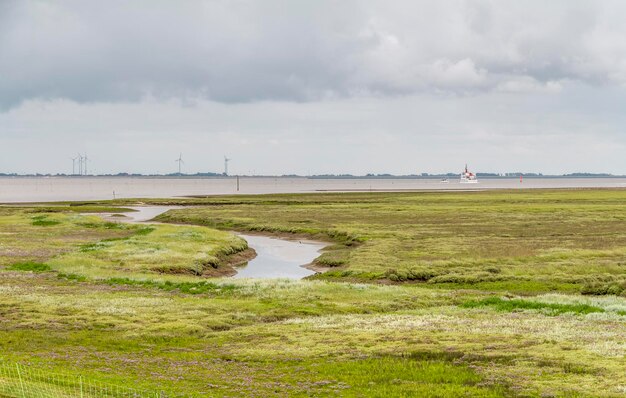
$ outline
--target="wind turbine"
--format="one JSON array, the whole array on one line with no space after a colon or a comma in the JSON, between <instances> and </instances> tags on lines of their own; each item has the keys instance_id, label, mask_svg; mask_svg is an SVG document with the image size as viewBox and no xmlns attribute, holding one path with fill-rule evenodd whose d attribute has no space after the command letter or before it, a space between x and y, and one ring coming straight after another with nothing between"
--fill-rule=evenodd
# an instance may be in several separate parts
<instances>
[{"instance_id":1,"label":"wind turbine","mask_svg":"<svg viewBox=\"0 0 626 398\"><path fill-rule=\"evenodd\" d=\"M83 162L84 164L83 169L84 175L86 175L88 174L87 169L87 163L89 159L88 158L86 154L85 155L83 158Z\"/></svg>"},{"instance_id":2,"label":"wind turbine","mask_svg":"<svg viewBox=\"0 0 626 398\"><path fill-rule=\"evenodd\" d=\"M72 164L72 175L76 175L75 169L76 161L80 158L76 157L78 158L69 158L71 159L73 163Z\"/></svg>"},{"instance_id":3,"label":"wind turbine","mask_svg":"<svg viewBox=\"0 0 626 398\"><path fill-rule=\"evenodd\" d=\"M79 169L79 175L82 175L83 173L83 158L81 154L79 153L78 152Z\"/></svg>"},{"instance_id":4,"label":"wind turbine","mask_svg":"<svg viewBox=\"0 0 626 398\"><path fill-rule=\"evenodd\" d=\"M228 176L228 162L232 160L233 159L226 157L228 156L224 156L224 175L227 176Z\"/></svg>"},{"instance_id":5,"label":"wind turbine","mask_svg":"<svg viewBox=\"0 0 626 398\"><path fill-rule=\"evenodd\" d=\"M179 176L182 175L181 172L181 164L184 164L184 162L182 158L182 153L180 153L179 158L174 161L177 162L178 162L178 174Z\"/></svg>"}]
</instances>

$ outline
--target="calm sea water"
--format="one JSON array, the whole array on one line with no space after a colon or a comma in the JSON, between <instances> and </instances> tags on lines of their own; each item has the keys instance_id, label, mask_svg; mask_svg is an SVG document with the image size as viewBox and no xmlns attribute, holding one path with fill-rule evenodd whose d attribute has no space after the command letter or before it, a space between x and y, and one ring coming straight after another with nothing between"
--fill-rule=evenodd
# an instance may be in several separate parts
<instances>
[{"instance_id":1,"label":"calm sea water","mask_svg":"<svg viewBox=\"0 0 626 398\"><path fill-rule=\"evenodd\" d=\"M518 179L481 179L478 184L461 184L457 179L451 179L449 183L442 183L436 179L322 179L253 177L241 178L238 192L236 178L157 178L53 177L45 178L3 177L0 180L0 202L4 203L50 201L93 200L120 198L166 198L193 195L249 194L276 193L295 193L329 191L347 192L352 191L393 191L416 190L476 190L510 188L518 189L529 188L557 188L626 187L626 178L525 178L522 184Z\"/></svg>"}]
</instances>

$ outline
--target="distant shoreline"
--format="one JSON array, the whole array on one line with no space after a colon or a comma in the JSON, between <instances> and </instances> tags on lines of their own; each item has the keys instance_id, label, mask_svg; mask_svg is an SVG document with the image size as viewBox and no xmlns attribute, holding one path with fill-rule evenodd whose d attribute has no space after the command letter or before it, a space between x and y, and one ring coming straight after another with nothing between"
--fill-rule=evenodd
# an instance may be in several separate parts
<instances>
[{"instance_id":1,"label":"distant shoreline","mask_svg":"<svg viewBox=\"0 0 626 398\"><path fill-rule=\"evenodd\" d=\"M445 179L453 180L459 177L459 174L423 175L367 175L363 176L345 175L315 175L311 176L289 175L216 175L194 174L170 175L172 174L160 175L141 175L137 174L121 175L116 174L114 175L103 174L93 175L70 175L56 174L52 175L38 174L34 175L26 174L22 175L0 174L0 178L4 179L23 178L49 178L60 179L64 178L73 179L106 178L118 178L122 179L126 178L149 179L230 179L234 178L263 179L299 179L322 180L389 180L393 179L422 180ZM612 178L626 178L626 175L596 174L572 174L560 175L512 174L502 176L477 173L478 179L502 180L518 178L521 176L525 179L575 179L587 178L591 179Z\"/></svg>"}]
</instances>

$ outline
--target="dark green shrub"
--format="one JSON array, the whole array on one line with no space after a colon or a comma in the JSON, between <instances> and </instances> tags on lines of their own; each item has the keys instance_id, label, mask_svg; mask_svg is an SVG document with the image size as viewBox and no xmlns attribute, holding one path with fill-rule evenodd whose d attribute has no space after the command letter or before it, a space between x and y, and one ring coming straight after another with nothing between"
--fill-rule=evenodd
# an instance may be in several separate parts
<instances>
[{"instance_id":1,"label":"dark green shrub","mask_svg":"<svg viewBox=\"0 0 626 398\"><path fill-rule=\"evenodd\" d=\"M416 269L410 269L408 272L408 278L409 280L420 281L427 281L438 275L438 273L432 270Z\"/></svg>"},{"instance_id":2,"label":"dark green shrub","mask_svg":"<svg viewBox=\"0 0 626 398\"><path fill-rule=\"evenodd\" d=\"M140 236L144 236L149 234L155 230L155 228L151 226L145 226L135 231L135 235Z\"/></svg>"},{"instance_id":3,"label":"dark green shrub","mask_svg":"<svg viewBox=\"0 0 626 398\"><path fill-rule=\"evenodd\" d=\"M322 266L327 267L339 267L344 265L345 264L345 260L325 257L321 257L316 260L315 263Z\"/></svg>"},{"instance_id":4,"label":"dark green shrub","mask_svg":"<svg viewBox=\"0 0 626 398\"><path fill-rule=\"evenodd\" d=\"M591 282L584 284L581 290L581 294L586 295L619 295L626 290L623 282L621 285L616 282L607 283L599 282Z\"/></svg>"},{"instance_id":5,"label":"dark green shrub","mask_svg":"<svg viewBox=\"0 0 626 398\"><path fill-rule=\"evenodd\" d=\"M491 266L487 268L486 267L486 271L492 274L497 274L501 273L501 269L499 267Z\"/></svg>"},{"instance_id":6,"label":"dark green shrub","mask_svg":"<svg viewBox=\"0 0 626 398\"><path fill-rule=\"evenodd\" d=\"M37 215L39 216L32 217L32 225L37 226L52 226L60 224L60 221L47 219L47 215Z\"/></svg>"}]
</instances>

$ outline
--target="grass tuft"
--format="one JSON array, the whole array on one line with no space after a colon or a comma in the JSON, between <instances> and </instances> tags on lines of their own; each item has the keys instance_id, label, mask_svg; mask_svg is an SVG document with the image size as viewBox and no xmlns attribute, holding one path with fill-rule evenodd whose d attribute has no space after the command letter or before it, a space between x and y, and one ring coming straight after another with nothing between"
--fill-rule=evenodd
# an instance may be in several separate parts
<instances>
[{"instance_id":1,"label":"grass tuft","mask_svg":"<svg viewBox=\"0 0 626 398\"><path fill-rule=\"evenodd\" d=\"M53 226L61 224L61 222L57 220L51 220L47 218L47 215L37 215L39 216L32 217L32 225L35 226Z\"/></svg>"},{"instance_id":2,"label":"grass tuft","mask_svg":"<svg viewBox=\"0 0 626 398\"><path fill-rule=\"evenodd\" d=\"M491 297L480 300L473 300L464 302L460 307L469 308L494 307L497 311L510 312L521 310L534 310L541 311L549 315L558 315L566 313L583 314L596 313L605 312L602 308L585 304L567 304L545 303L533 301L517 299L505 299L498 297Z\"/></svg>"},{"instance_id":3,"label":"grass tuft","mask_svg":"<svg viewBox=\"0 0 626 398\"><path fill-rule=\"evenodd\" d=\"M209 292L229 292L237 289L236 285L232 284L217 284L209 281L191 282L174 282L170 281L160 282L149 280L136 280L128 278L110 278L105 280L105 283L112 285L120 285L146 287L151 288L155 288L167 291L178 291L182 293L193 294L201 294Z\"/></svg>"},{"instance_id":4,"label":"grass tuft","mask_svg":"<svg viewBox=\"0 0 626 398\"><path fill-rule=\"evenodd\" d=\"M21 262L12 264L7 267L8 270L22 271L39 272L44 272L52 270L47 264L35 262Z\"/></svg>"}]
</instances>

